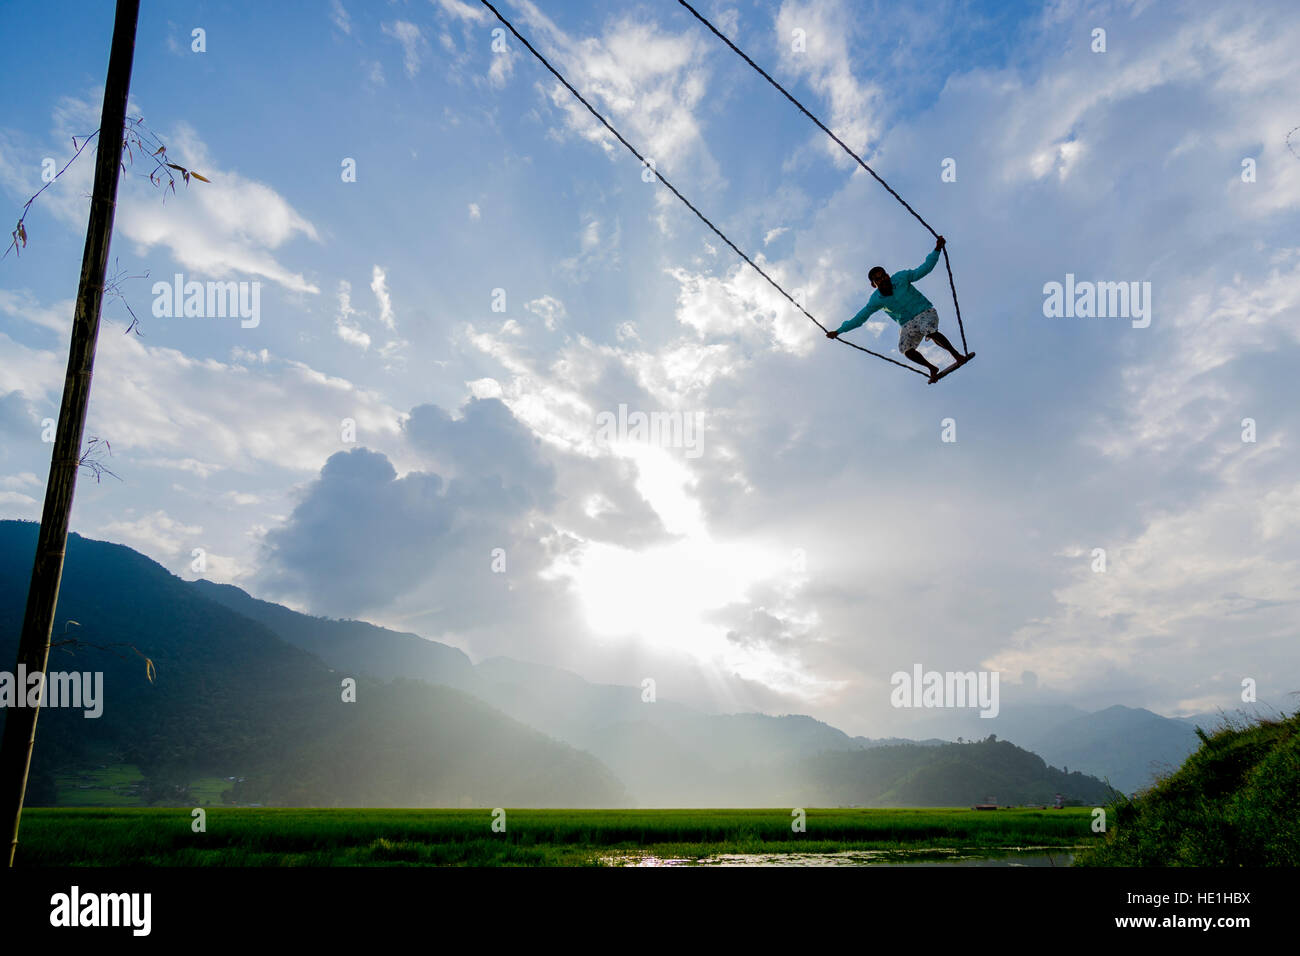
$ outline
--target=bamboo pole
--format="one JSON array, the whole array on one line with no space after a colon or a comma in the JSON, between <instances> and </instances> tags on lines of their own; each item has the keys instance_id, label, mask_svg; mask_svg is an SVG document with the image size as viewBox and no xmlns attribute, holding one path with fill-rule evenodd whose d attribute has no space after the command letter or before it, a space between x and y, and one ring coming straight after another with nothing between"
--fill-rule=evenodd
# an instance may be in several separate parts
<instances>
[{"instance_id":1,"label":"bamboo pole","mask_svg":"<svg viewBox=\"0 0 1300 956\"><path fill-rule=\"evenodd\" d=\"M94 183L70 345L67 370L15 670L45 674L60 585L91 385L109 250L114 219L139 6L139 0L118 0L102 109ZM9 866L13 866L39 708L20 706L9 709L0 746L0 816L10 827Z\"/></svg>"}]
</instances>

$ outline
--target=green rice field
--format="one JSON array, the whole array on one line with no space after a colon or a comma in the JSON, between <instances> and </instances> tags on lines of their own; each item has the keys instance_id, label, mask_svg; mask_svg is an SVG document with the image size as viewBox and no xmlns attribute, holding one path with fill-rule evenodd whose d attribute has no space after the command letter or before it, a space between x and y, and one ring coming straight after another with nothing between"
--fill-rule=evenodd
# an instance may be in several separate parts
<instances>
[{"instance_id":1,"label":"green rice field","mask_svg":"<svg viewBox=\"0 0 1300 956\"><path fill-rule=\"evenodd\" d=\"M191 810L182 808L33 808L24 812L16 866L444 866L617 865L663 861L682 863L805 857L889 861L993 857L1022 852L1067 854L1095 843L1090 808L975 810L963 808L891 809L806 809L806 832L795 832L790 809L557 810L505 809L503 819L491 809L360 809L206 808L206 832L193 832Z\"/></svg>"}]
</instances>

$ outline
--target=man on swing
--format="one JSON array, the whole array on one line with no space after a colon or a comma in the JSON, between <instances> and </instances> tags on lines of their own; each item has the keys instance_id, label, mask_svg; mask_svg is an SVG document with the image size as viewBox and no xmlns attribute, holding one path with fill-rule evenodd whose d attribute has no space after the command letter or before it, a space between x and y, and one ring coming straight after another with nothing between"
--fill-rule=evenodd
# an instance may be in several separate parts
<instances>
[{"instance_id":1,"label":"man on swing","mask_svg":"<svg viewBox=\"0 0 1300 956\"><path fill-rule=\"evenodd\" d=\"M917 349L924 338L934 342L954 357L954 369L972 358L974 353L962 356L938 329L938 315L932 303L912 285L932 271L945 244L945 238L939 236L934 249L917 269L898 271L891 276L880 266L873 267L868 274L871 285L876 289L865 306L851 319L845 322L837 329L826 333L832 339L863 325L874 312L883 309L900 325L898 349L905 357L929 370L929 383L933 384L940 377L940 369L928 361Z\"/></svg>"}]
</instances>

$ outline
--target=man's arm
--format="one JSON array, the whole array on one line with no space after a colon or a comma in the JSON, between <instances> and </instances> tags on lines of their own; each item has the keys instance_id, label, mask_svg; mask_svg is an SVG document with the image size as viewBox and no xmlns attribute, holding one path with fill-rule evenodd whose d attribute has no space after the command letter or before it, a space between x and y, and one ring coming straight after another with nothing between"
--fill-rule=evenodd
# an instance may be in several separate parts
<instances>
[{"instance_id":1,"label":"man's arm","mask_svg":"<svg viewBox=\"0 0 1300 956\"><path fill-rule=\"evenodd\" d=\"M871 315L881 307L880 302L869 301L855 316L842 324L838 329L827 333L828 337L835 338L843 333L857 328L864 324ZM873 294L872 300L876 299Z\"/></svg>"},{"instance_id":2,"label":"man's arm","mask_svg":"<svg viewBox=\"0 0 1300 956\"><path fill-rule=\"evenodd\" d=\"M937 246L926 258L921 265L914 269L910 270L908 274L910 282L915 282L929 274L933 269L937 263L940 249Z\"/></svg>"}]
</instances>

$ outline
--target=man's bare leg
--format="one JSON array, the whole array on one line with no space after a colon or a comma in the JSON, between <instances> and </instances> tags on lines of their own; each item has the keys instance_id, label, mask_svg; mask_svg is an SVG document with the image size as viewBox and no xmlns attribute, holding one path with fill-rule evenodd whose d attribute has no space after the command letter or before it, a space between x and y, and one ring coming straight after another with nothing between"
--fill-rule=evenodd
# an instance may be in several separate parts
<instances>
[{"instance_id":1,"label":"man's bare leg","mask_svg":"<svg viewBox=\"0 0 1300 956\"><path fill-rule=\"evenodd\" d=\"M925 366L929 371L931 384L935 381L939 371L938 367L932 364L916 349L911 349L904 353L905 357L915 363Z\"/></svg>"},{"instance_id":2,"label":"man's bare leg","mask_svg":"<svg viewBox=\"0 0 1300 956\"><path fill-rule=\"evenodd\" d=\"M959 353L945 336L937 331L928 335L928 338L947 351L952 355L955 361L960 362L965 359L965 356Z\"/></svg>"}]
</instances>

